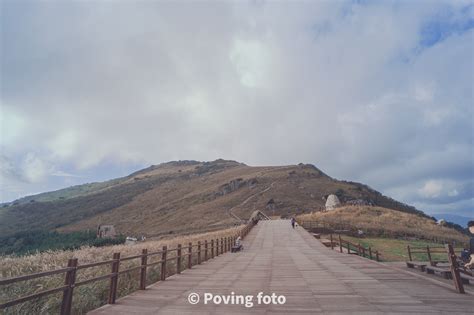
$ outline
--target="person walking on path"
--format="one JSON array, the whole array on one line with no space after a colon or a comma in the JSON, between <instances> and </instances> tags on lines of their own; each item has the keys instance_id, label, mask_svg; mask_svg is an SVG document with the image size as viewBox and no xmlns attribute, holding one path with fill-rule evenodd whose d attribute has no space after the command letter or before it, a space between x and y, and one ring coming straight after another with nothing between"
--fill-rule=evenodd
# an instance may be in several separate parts
<instances>
[{"instance_id":1,"label":"person walking on path","mask_svg":"<svg viewBox=\"0 0 474 315\"><path fill-rule=\"evenodd\" d=\"M292 217L291 222L291 224L294 230L296 223L296 221L294 217Z\"/></svg>"}]
</instances>

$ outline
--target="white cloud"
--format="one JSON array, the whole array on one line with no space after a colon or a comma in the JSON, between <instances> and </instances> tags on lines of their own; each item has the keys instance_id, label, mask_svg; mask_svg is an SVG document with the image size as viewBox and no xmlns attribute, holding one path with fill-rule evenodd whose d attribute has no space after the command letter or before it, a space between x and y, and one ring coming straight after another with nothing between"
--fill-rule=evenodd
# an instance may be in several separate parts
<instances>
[{"instance_id":1,"label":"white cloud","mask_svg":"<svg viewBox=\"0 0 474 315\"><path fill-rule=\"evenodd\" d=\"M439 197L443 189L443 185L441 181L430 180L425 183L423 187L419 190L420 195L426 198L432 198Z\"/></svg>"},{"instance_id":2,"label":"white cloud","mask_svg":"<svg viewBox=\"0 0 474 315\"><path fill-rule=\"evenodd\" d=\"M263 84L270 79L268 74L271 57L270 51L261 41L253 40L245 41L247 40L236 39L230 51L230 59L234 66L240 77L240 81L244 86L251 87L257 87Z\"/></svg>"},{"instance_id":3,"label":"white cloud","mask_svg":"<svg viewBox=\"0 0 474 315\"><path fill-rule=\"evenodd\" d=\"M421 83L416 84L415 89L414 96L417 101L428 102L434 101L433 100L435 96L435 88L433 82L430 82L430 83L426 85L420 84Z\"/></svg>"},{"instance_id":4,"label":"white cloud","mask_svg":"<svg viewBox=\"0 0 474 315\"><path fill-rule=\"evenodd\" d=\"M30 152L26 156L22 163L22 171L25 179L28 181L33 183L42 181L48 175L50 168L42 159L36 156L36 154Z\"/></svg>"},{"instance_id":5,"label":"white cloud","mask_svg":"<svg viewBox=\"0 0 474 315\"><path fill-rule=\"evenodd\" d=\"M77 177L79 178L83 176L68 173L63 171L55 171L51 173L51 176L64 177Z\"/></svg>"},{"instance_id":6,"label":"white cloud","mask_svg":"<svg viewBox=\"0 0 474 315\"><path fill-rule=\"evenodd\" d=\"M0 146L5 147L12 148L14 151L15 147L21 146L21 142L25 140L24 137L26 130L25 130L28 126L26 119L19 114L18 114L10 107L5 105L0 102Z\"/></svg>"},{"instance_id":7,"label":"white cloud","mask_svg":"<svg viewBox=\"0 0 474 315\"><path fill-rule=\"evenodd\" d=\"M459 193L457 189L456 189L449 191L448 194L449 197L455 197L459 195Z\"/></svg>"},{"instance_id":8,"label":"white cloud","mask_svg":"<svg viewBox=\"0 0 474 315\"><path fill-rule=\"evenodd\" d=\"M51 139L46 143L52 155L60 159L69 159L73 158L78 152L78 147L80 139L79 135L80 131L76 131L69 129L70 130L61 130L59 133L51 135Z\"/></svg>"}]
</instances>

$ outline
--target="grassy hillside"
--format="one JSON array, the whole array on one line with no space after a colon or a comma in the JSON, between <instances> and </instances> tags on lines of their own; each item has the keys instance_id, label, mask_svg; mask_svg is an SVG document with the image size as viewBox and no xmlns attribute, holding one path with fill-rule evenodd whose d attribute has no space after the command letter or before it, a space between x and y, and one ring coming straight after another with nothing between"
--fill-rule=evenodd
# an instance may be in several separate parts
<instances>
[{"instance_id":1,"label":"grassy hillside","mask_svg":"<svg viewBox=\"0 0 474 315\"><path fill-rule=\"evenodd\" d=\"M27 196L14 201L12 204L16 205L37 202L46 202L69 199L72 198L96 193L103 189L113 186L120 183L122 179L115 179L113 180L96 183L89 183L81 185L78 185L66 188L51 192L42 193L35 195L31 196Z\"/></svg>"},{"instance_id":2,"label":"grassy hillside","mask_svg":"<svg viewBox=\"0 0 474 315\"><path fill-rule=\"evenodd\" d=\"M362 184L335 180L313 166L303 164L286 166L252 167L233 161L218 160L211 162L183 161L165 163L149 167L123 178L101 183L78 186L60 191L28 197L19 203L0 209L0 236L6 236L21 231L33 229L57 230L64 232L78 231L96 228L98 224L114 224L118 232L127 235L141 235L154 236L208 231L231 226L241 222L235 217L248 218L255 209L263 210L270 215L281 216L306 213L320 209L324 206L324 196L332 193L337 194L342 201L358 200L405 212L423 214L414 208L398 202L379 193Z\"/></svg>"},{"instance_id":3,"label":"grassy hillside","mask_svg":"<svg viewBox=\"0 0 474 315\"><path fill-rule=\"evenodd\" d=\"M298 216L298 221L315 221L325 223L338 229L359 230L364 231L367 235L388 237L393 238L413 238L429 240L450 241L455 241L459 243L468 243L468 236L452 228L438 225L430 218L410 213L406 213L380 207L360 206L349 206L339 208L331 211L308 214Z\"/></svg>"},{"instance_id":4,"label":"grassy hillside","mask_svg":"<svg viewBox=\"0 0 474 315\"><path fill-rule=\"evenodd\" d=\"M13 254L16 255L22 255L51 250L67 250L76 249L85 246L93 246L98 247L125 243L125 236L119 236L115 238L98 238L95 231L82 231L67 233L59 233L56 231L51 231L33 230L31 231L22 231L6 237L0 238L0 256Z\"/></svg>"}]
</instances>

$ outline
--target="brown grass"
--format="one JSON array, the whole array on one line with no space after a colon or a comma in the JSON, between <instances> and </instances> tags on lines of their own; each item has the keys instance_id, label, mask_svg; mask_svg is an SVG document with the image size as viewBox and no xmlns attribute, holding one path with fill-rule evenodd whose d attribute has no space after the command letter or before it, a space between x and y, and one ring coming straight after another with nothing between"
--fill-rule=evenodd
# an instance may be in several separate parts
<instances>
[{"instance_id":1,"label":"brown grass","mask_svg":"<svg viewBox=\"0 0 474 315\"><path fill-rule=\"evenodd\" d=\"M322 212L318 212L311 214L306 214L298 216L298 221L315 221L325 223L331 226L343 226L352 230L362 230L369 235L396 238L414 238L430 240L436 240L439 242L448 242L455 241L462 244L468 242L468 237L460 232L450 228L438 225L433 220L413 214L393 210L379 207L361 206L346 206L330 211Z\"/></svg>"},{"instance_id":2,"label":"brown grass","mask_svg":"<svg viewBox=\"0 0 474 315\"><path fill-rule=\"evenodd\" d=\"M170 248L176 248L178 243L184 245L190 242L194 244L201 241L231 236L239 233L243 226L207 233L176 237L140 243L133 245L118 245L106 247L85 247L72 251L50 251L22 257L8 256L0 257L0 272L1 278L6 278L62 268L66 266L69 258L78 258L79 265L112 259L113 253L120 252L122 257L126 257L141 254L142 249L146 248L149 252L160 251L165 244ZM79 287L74 290L73 305L73 314L81 314L105 304L107 300L109 280L103 280ZM63 285L64 279L64 274L60 275L40 278L0 287L0 302L3 302ZM5 314L54 314L59 312L62 294L55 294L15 306L5 310ZM139 283L139 270L121 275L119 279L118 296L124 296L138 289ZM110 265L78 270L77 281L84 280L110 273ZM147 278L148 284L158 281L160 274L160 266L148 267ZM139 265L139 258L121 263L120 269L124 270ZM176 273L176 260L167 263L167 275ZM160 260L160 255L149 257L149 263ZM169 257L176 257L176 251L169 252ZM198 258L194 257L195 263Z\"/></svg>"}]
</instances>

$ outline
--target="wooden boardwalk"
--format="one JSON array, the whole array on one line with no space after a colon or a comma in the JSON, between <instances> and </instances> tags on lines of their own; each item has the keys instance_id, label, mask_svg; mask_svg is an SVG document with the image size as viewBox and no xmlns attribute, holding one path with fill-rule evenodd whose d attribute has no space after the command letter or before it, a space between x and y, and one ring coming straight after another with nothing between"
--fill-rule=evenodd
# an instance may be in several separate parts
<instances>
[{"instance_id":1,"label":"wooden boardwalk","mask_svg":"<svg viewBox=\"0 0 474 315\"><path fill-rule=\"evenodd\" d=\"M424 313L437 314L455 313L460 314L472 314L474 309L474 296L470 294L463 295L455 293L454 289L438 285L434 282L413 275L355 255L342 254L324 247L321 243L299 226L293 231L288 220L262 221L252 230L243 243L246 250L235 254L227 253L214 259L166 279L166 281L149 286L146 291L139 291L118 300L116 305L107 305L88 313L93 315L106 314L250 314L313 314L317 313L330 314L381 314L389 313L420 314ZM229 295L233 292L237 295L254 295L253 307L247 308L243 304L233 305L203 303L203 294ZM286 303L282 305L258 305L256 296L260 291L269 296L273 293L286 296ZM201 301L194 306L187 301L190 293L200 294Z\"/></svg>"}]
</instances>

